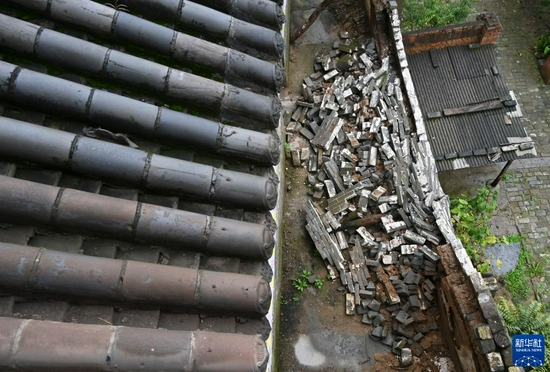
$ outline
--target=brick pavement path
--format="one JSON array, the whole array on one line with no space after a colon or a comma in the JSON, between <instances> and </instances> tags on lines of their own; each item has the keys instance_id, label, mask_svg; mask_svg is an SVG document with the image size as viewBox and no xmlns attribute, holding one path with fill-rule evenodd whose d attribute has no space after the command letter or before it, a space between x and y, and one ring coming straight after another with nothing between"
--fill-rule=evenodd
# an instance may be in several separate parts
<instances>
[{"instance_id":1,"label":"brick pavement path","mask_svg":"<svg viewBox=\"0 0 550 372\"><path fill-rule=\"evenodd\" d=\"M550 303L550 289L546 283L550 273L550 241L549 237L550 219L550 165L537 167L516 167L509 172L510 178L505 181L505 196L519 232L521 233L524 247L532 252L535 258L535 262L546 264L545 270L547 274L545 277L536 277L531 282L536 294L536 298L548 307Z\"/></svg>"},{"instance_id":2,"label":"brick pavement path","mask_svg":"<svg viewBox=\"0 0 550 372\"><path fill-rule=\"evenodd\" d=\"M498 40L496 48L498 62L509 89L514 91L524 116L522 122L527 132L535 142L538 153L541 158L517 161L509 171L510 178L501 185L502 195L507 198L509 208L519 231L523 235L524 246L532 250L536 257L542 258L550 252L550 241L549 237L550 217L550 85L544 86L538 70L534 50L537 38L543 33L550 33L550 4L545 8L543 4L544 0L482 0L476 6L477 11L495 11L505 30ZM548 297L544 296L544 302L548 303ZM550 263L546 269L550 273Z\"/></svg>"}]
</instances>

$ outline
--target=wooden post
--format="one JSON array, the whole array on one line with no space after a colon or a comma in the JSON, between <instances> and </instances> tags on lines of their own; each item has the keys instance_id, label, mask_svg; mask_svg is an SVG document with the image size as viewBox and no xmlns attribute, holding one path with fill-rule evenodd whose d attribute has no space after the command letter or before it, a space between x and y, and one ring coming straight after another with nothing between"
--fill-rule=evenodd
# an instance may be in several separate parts
<instances>
[{"instance_id":1,"label":"wooden post","mask_svg":"<svg viewBox=\"0 0 550 372\"><path fill-rule=\"evenodd\" d=\"M330 4L334 2L334 0L324 0L314 11L310 16L304 25L293 34L290 38L290 44L292 44L303 34L304 34L315 21L318 17Z\"/></svg>"},{"instance_id":2,"label":"wooden post","mask_svg":"<svg viewBox=\"0 0 550 372\"><path fill-rule=\"evenodd\" d=\"M495 179L490 185L492 188L496 187L506 172L513 162L513 160L509 160L499 174Z\"/></svg>"}]
</instances>

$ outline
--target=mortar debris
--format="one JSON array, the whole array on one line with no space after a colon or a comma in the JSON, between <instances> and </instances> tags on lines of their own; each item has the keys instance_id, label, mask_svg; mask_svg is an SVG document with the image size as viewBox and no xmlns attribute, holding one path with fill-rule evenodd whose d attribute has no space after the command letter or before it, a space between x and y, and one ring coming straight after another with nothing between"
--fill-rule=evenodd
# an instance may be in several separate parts
<instances>
[{"instance_id":1,"label":"mortar debris","mask_svg":"<svg viewBox=\"0 0 550 372\"><path fill-rule=\"evenodd\" d=\"M448 200L437 183L435 165L431 156L427 156L426 143L418 140L403 97L400 80L386 56L380 60L373 41L360 42L352 41L347 33L342 33L340 41L334 42L332 50L319 53L314 62L314 73L303 80L302 94L286 128L287 156L294 167L305 167L310 172L306 181L310 188L306 210L307 230L326 265L331 278L340 280L342 291L346 292L345 313L351 316L361 316L361 322L370 327L369 337L390 347L393 353L400 356L402 367L410 365L412 355L419 358L425 350L420 344L421 339L437 328L432 316L430 325L425 313L435 303L439 256L432 248L445 242L436 222L440 217L450 221L448 214Z\"/></svg>"}]
</instances>

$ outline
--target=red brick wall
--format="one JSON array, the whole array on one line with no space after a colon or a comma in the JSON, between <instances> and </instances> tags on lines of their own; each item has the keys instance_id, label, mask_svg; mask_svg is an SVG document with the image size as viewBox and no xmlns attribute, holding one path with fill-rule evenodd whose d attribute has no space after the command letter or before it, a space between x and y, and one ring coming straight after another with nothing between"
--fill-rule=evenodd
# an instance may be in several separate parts
<instances>
[{"instance_id":1,"label":"red brick wall","mask_svg":"<svg viewBox=\"0 0 550 372\"><path fill-rule=\"evenodd\" d=\"M463 24L414 31L403 33L403 41L407 54L413 54L426 51L433 49L439 49L453 46L475 44L495 44L499 35L502 31L502 27L496 16L493 12L489 12L478 15L476 22L472 22Z\"/></svg>"},{"instance_id":2,"label":"red brick wall","mask_svg":"<svg viewBox=\"0 0 550 372\"><path fill-rule=\"evenodd\" d=\"M546 85L550 84L550 57L547 57L544 64L541 68L541 74Z\"/></svg>"}]
</instances>

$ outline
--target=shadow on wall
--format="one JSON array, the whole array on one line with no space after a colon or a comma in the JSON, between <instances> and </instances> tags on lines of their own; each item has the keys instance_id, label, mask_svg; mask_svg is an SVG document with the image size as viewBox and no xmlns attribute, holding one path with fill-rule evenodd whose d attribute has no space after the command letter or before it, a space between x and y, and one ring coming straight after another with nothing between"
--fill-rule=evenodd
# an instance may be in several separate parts
<instances>
[{"instance_id":1,"label":"shadow on wall","mask_svg":"<svg viewBox=\"0 0 550 372\"><path fill-rule=\"evenodd\" d=\"M449 171L438 172L438 175L441 186L445 193L450 196L463 196L472 197L476 195L477 189L484 187L498 176L500 169L497 164L489 166L472 168L467 168Z\"/></svg>"}]
</instances>

